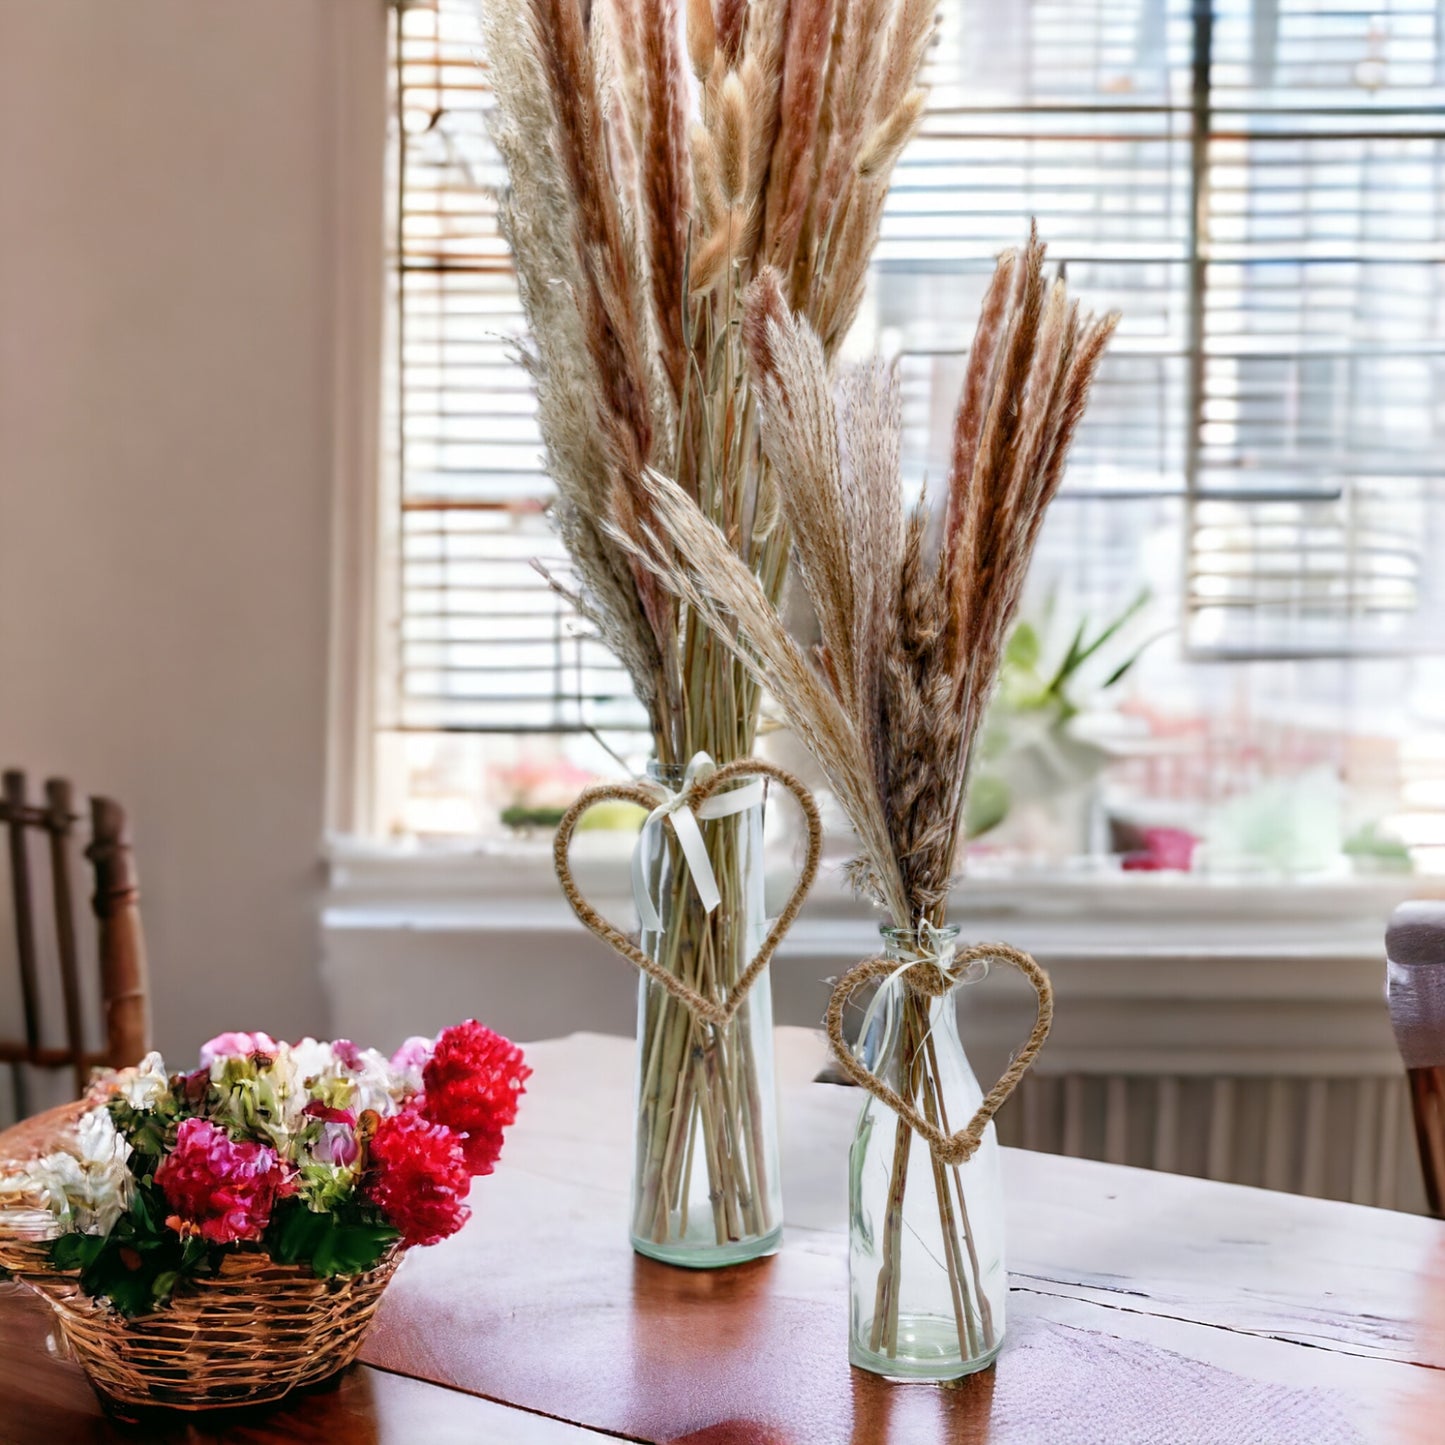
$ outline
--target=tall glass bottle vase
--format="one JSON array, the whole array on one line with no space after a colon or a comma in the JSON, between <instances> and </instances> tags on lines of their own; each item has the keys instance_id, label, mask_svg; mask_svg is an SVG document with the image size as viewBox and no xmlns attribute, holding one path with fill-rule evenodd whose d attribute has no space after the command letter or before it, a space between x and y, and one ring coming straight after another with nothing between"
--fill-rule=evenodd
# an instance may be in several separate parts
<instances>
[{"instance_id":1,"label":"tall glass bottle vase","mask_svg":"<svg viewBox=\"0 0 1445 1445\"><path fill-rule=\"evenodd\" d=\"M1006 1291L1000 1158L994 1126L990 1123L976 1152L961 1166L944 1166L935 1159L926 1141L870 1094L860 1117L850 1157L850 1361L866 1370L895 1379L953 1379L983 1368L994 1360L1003 1340ZM946 1134L966 1127L984 1097L958 1037L956 988L936 999L911 991L904 976L886 980L862 1042L864 1064ZM887 957L900 963L920 957L914 931L883 927ZM958 929L936 930L934 944L954 942Z\"/></svg>"},{"instance_id":2,"label":"tall glass bottle vase","mask_svg":"<svg viewBox=\"0 0 1445 1445\"><path fill-rule=\"evenodd\" d=\"M637 1111L631 1235L636 1251L667 1263L703 1268L734 1264L774 1250L782 1227L770 977L765 968L728 1024L705 1023L658 983L643 974L639 984ZM761 803L737 813L699 822L721 899L714 911L706 912L672 826L647 828L640 843L643 873L661 925L641 932L641 950L700 993L721 1003L762 946L768 931L764 900L763 809ZM650 775L676 793L684 787L684 769L650 766Z\"/></svg>"}]
</instances>

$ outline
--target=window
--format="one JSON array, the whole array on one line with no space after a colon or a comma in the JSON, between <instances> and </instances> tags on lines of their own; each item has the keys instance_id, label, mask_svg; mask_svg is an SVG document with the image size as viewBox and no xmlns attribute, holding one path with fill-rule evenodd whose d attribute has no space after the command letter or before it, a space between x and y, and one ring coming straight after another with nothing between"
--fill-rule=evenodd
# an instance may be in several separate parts
<instances>
[{"instance_id":1,"label":"window","mask_svg":"<svg viewBox=\"0 0 1445 1445\"><path fill-rule=\"evenodd\" d=\"M1008 746L988 764L1005 783L1006 817L978 846L1014 862L1110 851L1169 866L1168 839L1203 840L1196 862L1310 870L1351 851L1363 866L1400 866L1400 842L1425 866L1445 850L1445 675L1428 651L1445 617L1432 557L1441 555L1445 382L1445 15L1435 0L1384 0L1365 10L1338 0L943 0L926 124L900 164L854 346L897 356L906 383L908 469L920 479L942 472L950 410L992 256L1021 236L1032 214L1079 295L1125 315L1042 543L1026 608L1045 682L1077 629L1090 640L1147 588L1148 600L1072 679L1064 749L1046 714L1015 719L1035 758ZM615 753L634 759L647 744L621 674L528 564L556 557L529 391L505 339L523 325L490 197L503 178L485 135L486 72L479 62L474 0L430 0L395 12L390 374L387 628L377 749L383 831L473 833L491 828L508 802L553 801ZM1158 633L1136 665L1103 686L1140 639Z\"/></svg>"}]
</instances>

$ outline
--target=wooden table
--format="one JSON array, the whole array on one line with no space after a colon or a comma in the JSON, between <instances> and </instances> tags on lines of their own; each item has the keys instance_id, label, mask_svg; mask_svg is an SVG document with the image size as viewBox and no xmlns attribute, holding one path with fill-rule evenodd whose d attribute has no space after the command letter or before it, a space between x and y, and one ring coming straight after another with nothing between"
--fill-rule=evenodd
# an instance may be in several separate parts
<instances>
[{"instance_id":1,"label":"wooden table","mask_svg":"<svg viewBox=\"0 0 1445 1445\"><path fill-rule=\"evenodd\" d=\"M474 1222L451 1242L411 1255L391 1287L359 1369L279 1408L189 1428L150 1424L139 1436L104 1419L75 1368L57 1355L43 1310L10 1286L0 1287L0 1439L8 1445L98 1440L468 1442L686 1441L691 1445L922 1445L926 1442L1050 1442L1170 1445L1445 1441L1445 1225L1422 1218L1011 1150L1005 1161L1011 1210L1008 1342L996 1369L953 1388L887 1385L846 1365L845 1156L859 1099L855 1091L810 1082L823 1057L818 1039L803 1030L780 1031L787 1234L779 1256L718 1274L676 1270L634 1257L625 1243L631 1044L591 1034L531 1046L534 1077L499 1174L478 1183Z\"/></svg>"}]
</instances>

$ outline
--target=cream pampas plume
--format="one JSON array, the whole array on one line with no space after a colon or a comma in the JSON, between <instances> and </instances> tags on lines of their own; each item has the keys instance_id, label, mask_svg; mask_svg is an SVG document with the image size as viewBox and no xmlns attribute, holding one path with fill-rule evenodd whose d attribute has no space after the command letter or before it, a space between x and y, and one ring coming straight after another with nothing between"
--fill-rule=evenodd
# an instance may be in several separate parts
<instances>
[{"instance_id":1,"label":"cream pampas plume","mask_svg":"<svg viewBox=\"0 0 1445 1445\"><path fill-rule=\"evenodd\" d=\"M486 0L481 8L494 109L489 121L509 179L498 204L531 334L522 345L556 498L552 514L572 559L572 576L553 580L623 662L648 716L657 763L676 767L704 750L721 765L749 755L757 735L761 687L721 633L732 625L713 596L664 587L654 568L672 567L671 525L658 510L698 520L721 549L730 585L770 617L783 592L795 528L860 499L813 484L805 454L759 434L759 394L772 384L748 364L743 339L744 297L772 261L781 268L766 284L781 323L779 386L813 408L808 439L831 476L860 458L859 476L879 463L861 440L839 441L826 392L829 366L856 311L890 169L911 124L894 113L915 92L922 55L919 0ZM661 1244L689 1206L684 1172L697 1144L709 1174L691 1202L713 1216L721 1237L740 1226L765 1234L766 1195L744 1144L753 1134L743 1115L763 1089L743 1041L707 1036L670 994L648 1009L642 1028L649 1059L634 1234ZM706 917L677 892L669 905L683 922L667 936L678 977L693 989L726 992L746 967L737 830L719 825L708 844L723 903ZM846 555L847 536L810 530L798 554L826 574ZM776 658L820 706L834 696L806 659L783 646ZM849 755L847 713L833 700L829 723L839 764ZM898 90L882 114L869 101L874 76ZM833 644L836 664L852 678L869 664ZM866 589L845 603L849 619L869 613ZM871 825L883 849L885 821L875 799ZM818 179L828 175L828 206L817 204ZM863 142L870 141L867 174L857 164ZM836 137L847 104L847 136Z\"/></svg>"}]
</instances>

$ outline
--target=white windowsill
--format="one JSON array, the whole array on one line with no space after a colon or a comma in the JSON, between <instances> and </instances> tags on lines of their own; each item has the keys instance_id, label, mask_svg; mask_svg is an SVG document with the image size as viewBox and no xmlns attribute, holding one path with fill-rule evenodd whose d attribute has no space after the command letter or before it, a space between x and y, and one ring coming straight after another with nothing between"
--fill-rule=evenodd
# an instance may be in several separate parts
<instances>
[{"instance_id":1,"label":"white windowsill","mask_svg":"<svg viewBox=\"0 0 1445 1445\"><path fill-rule=\"evenodd\" d=\"M1131 958L1208 959L1280 957L1380 958L1385 920L1400 900L1445 892L1441 879L1393 875L1287 879L1272 877L1218 879L1178 873L1124 873L1100 870L1003 877L973 876L960 881L951 914L974 937L1005 937L1053 958ZM331 839L326 853L331 879L322 920L327 931L386 929L492 932L576 927L553 874L550 835L448 849L397 845L352 838ZM849 893L840 878L841 848L832 850L785 950L790 955L847 953L868 940L878 915ZM601 909L611 909L621 925L630 926L629 841L615 835L582 835L574 841L573 855L580 883ZM769 902L781 899L790 875L788 859L780 855L769 871Z\"/></svg>"},{"instance_id":2,"label":"white windowsill","mask_svg":"<svg viewBox=\"0 0 1445 1445\"><path fill-rule=\"evenodd\" d=\"M967 878L950 913L971 940L1006 940L1029 951L1050 971L1059 1008L1047 1055L1049 1072L1394 1076L1400 1067L1384 1005L1383 932L1391 910L1403 898L1441 889L1440 879L1215 880L1180 874ZM329 850L331 885L324 909L324 972L339 1033L390 1044L472 1014L523 1040L548 1037L580 1027L630 1034L635 1016L636 980L574 918L553 876L549 837L486 848L421 851L339 839ZM771 969L776 1020L815 1026L826 1006L831 980L874 949L876 915L845 891L838 874L841 852L831 859ZM969 999L965 1032L987 1067L1001 1067L1009 1042L1028 1033L1033 993L1008 969ZM573 856L587 896L626 929L634 923L625 840L583 834ZM789 883L789 859L778 858L768 895L775 908Z\"/></svg>"}]
</instances>

